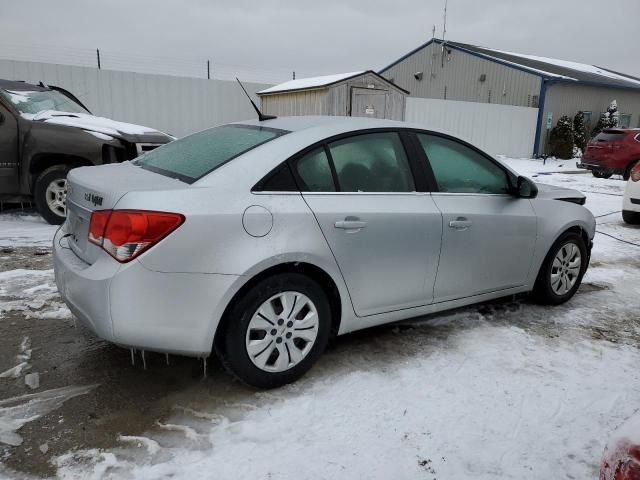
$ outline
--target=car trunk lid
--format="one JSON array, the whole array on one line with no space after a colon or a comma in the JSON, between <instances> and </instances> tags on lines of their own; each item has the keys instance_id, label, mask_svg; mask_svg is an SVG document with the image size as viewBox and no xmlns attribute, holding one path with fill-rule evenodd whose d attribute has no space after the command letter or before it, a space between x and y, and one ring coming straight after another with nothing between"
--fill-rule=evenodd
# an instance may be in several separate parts
<instances>
[{"instance_id":1,"label":"car trunk lid","mask_svg":"<svg viewBox=\"0 0 640 480\"><path fill-rule=\"evenodd\" d=\"M77 168L70 171L67 180L68 189L66 202L67 210L67 216L64 226L64 231L67 236L69 248L84 261L90 264L94 263L98 257L101 248L87 241L92 211L114 209L121 198L127 193L133 191L172 190L188 188L188 185L178 180L160 175L125 162L121 164Z\"/></svg>"}]
</instances>

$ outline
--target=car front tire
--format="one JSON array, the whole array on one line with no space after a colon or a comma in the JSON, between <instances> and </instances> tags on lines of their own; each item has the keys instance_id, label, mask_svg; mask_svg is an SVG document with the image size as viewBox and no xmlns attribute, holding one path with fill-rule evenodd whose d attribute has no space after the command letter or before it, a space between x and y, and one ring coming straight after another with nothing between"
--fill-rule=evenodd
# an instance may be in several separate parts
<instances>
[{"instance_id":1,"label":"car front tire","mask_svg":"<svg viewBox=\"0 0 640 480\"><path fill-rule=\"evenodd\" d=\"M57 165L44 170L38 177L34 186L34 196L37 210L44 219L50 224L55 225L59 225L63 223L66 217L66 200L67 182L66 178L70 168L63 165Z\"/></svg>"},{"instance_id":2,"label":"car front tire","mask_svg":"<svg viewBox=\"0 0 640 480\"><path fill-rule=\"evenodd\" d=\"M631 225L640 225L640 213L626 210L622 210L622 217L624 222Z\"/></svg>"},{"instance_id":3,"label":"car front tire","mask_svg":"<svg viewBox=\"0 0 640 480\"><path fill-rule=\"evenodd\" d=\"M565 232L554 243L547 254L539 272L533 291L533 298L539 303L547 305L558 305L567 301L574 296L580 285L587 267L588 257L587 247L581 235L574 232Z\"/></svg>"},{"instance_id":4,"label":"car front tire","mask_svg":"<svg viewBox=\"0 0 640 480\"><path fill-rule=\"evenodd\" d=\"M327 296L319 284L307 276L295 273L283 273L266 278L249 289L231 309L225 323L221 338L217 343L218 354L227 370L243 382L251 386L264 389L275 388L294 382L305 374L325 350L329 340L331 328L331 310Z\"/></svg>"}]
</instances>

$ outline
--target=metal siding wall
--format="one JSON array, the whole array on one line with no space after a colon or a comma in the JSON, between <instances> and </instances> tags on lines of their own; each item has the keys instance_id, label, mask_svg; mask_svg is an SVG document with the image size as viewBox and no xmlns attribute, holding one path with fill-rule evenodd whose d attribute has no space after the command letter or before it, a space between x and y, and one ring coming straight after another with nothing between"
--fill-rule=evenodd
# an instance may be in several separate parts
<instances>
[{"instance_id":1,"label":"metal siding wall","mask_svg":"<svg viewBox=\"0 0 640 480\"><path fill-rule=\"evenodd\" d=\"M224 123L246 119L255 118L255 112L235 81L212 80L103 70L93 68L7 60L0 59L0 78L27 81L31 83L43 82L65 88L78 97L94 114L126 122L140 124L181 136ZM255 92L269 87L269 84L246 83L245 87L258 103Z\"/></svg>"},{"instance_id":2,"label":"metal siding wall","mask_svg":"<svg viewBox=\"0 0 640 480\"><path fill-rule=\"evenodd\" d=\"M631 128L640 127L640 91L566 84L551 84L547 90L543 116L543 129L540 141L541 153L546 153L548 131L546 129L546 119L549 112L553 113L553 126L555 126L560 116L565 115L572 117L580 110L593 112L591 128L595 127L601 112L605 111L612 100L617 100L619 113L632 115L630 124Z\"/></svg>"},{"instance_id":3,"label":"metal siding wall","mask_svg":"<svg viewBox=\"0 0 640 480\"><path fill-rule=\"evenodd\" d=\"M463 139L494 155L499 154L519 158L523 157L530 158L533 152L538 109L534 108L500 105L495 105L447 100L414 98L406 98L406 106L405 121L422 124L427 128L447 131L454 135Z\"/></svg>"},{"instance_id":4,"label":"metal siding wall","mask_svg":"<svg viewBox=\"0 0 640 480\"><path fill-rule=\"evenodd\" d=\"M322 115L327 115L329 107L328 103L329 97L327 89L319 89L296 92L290 92L278 94L267 95L261 96L261 108L263 113L278 116Z\"/></svg>"},{"instance_id":5,"label":"metal siding wall","mask_svg":"<svg viewBox=\"0 0 640 480\"><path fill-rule=\"evenodd\" d=\"M387 79L394 79L395 84L409 91L412 97L443 99L445 85L447 89L447 99L473 102L488 103L489 90L491 90L491 103L527 107L529 95L540 95L540 80L538 76L499 64L452 48L451 55L444 62L444 67L441 66L441 45L432 44L408 57L382 74ZM415 72L423 72L423 78L419 81L414 78ZM486 80L480 83L479 79L481 74L486 74ZM433 70L435 77L431 78L431 60L433 60Z\"/></svg>"}]
</instances>

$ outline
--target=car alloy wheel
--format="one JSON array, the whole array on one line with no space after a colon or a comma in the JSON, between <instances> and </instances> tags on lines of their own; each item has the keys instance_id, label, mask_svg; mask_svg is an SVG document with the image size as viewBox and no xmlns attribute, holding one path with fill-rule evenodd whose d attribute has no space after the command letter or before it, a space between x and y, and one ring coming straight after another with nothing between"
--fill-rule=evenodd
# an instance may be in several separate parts
<instances>
[{"instance_id":1,"label":"car alloy wheel","mask_svg":"<svg viewBox=\"0 0 640 480\"><path fill-rule=\"evenodd\" d=\"M49 183L46 189L45 194L46 201L49 208L53 213L61 217L66 217L66 206L67 184L67 179L55 179Z\"/></svg>"},{"instance_id":2,"label":"car alloy wheel","mask_svg":"<svg viewBox=\"0 0 640 480\"><path fill-rule=\"evenodd\" d=\"M296 366L306 357L315 344L319 328L319 318L317 309L313 302L304 294L294 291L286 291L274 295L260 305L251 318L247 330L245 344L248 355L254 365L263 371L272 372L283 372Z\"/></svg>"},{"instance_id":3,"label":"car alloy wheel","mask_svg":"<svg viewBox=\"0 0 640 480\"><path fill-rule=\"evenodd\" d=\"M551 278L550 284L554 293L559 296L566 295L574 286L579 279L582 263L582 256L579 248L574 242L568 242L559 249L553 261L550 274Z\"/></svg>"}]
</instances>

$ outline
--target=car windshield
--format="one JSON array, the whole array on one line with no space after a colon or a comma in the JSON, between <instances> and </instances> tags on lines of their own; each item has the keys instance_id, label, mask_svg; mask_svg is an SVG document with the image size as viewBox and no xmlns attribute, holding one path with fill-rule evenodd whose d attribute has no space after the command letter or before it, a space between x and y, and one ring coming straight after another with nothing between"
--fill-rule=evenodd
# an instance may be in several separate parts
<instances>
[{"instance_id":1,"label":"car windshield","mask_svg":"<svg viewBox=\"0 0 640 480\"><path fill-rule=\"evenodd\" d=\"M133 163L145 169L181 180L188 183L192 183L229 161L250 150L289 132L282 130L257 126L235 124L222 126L203 131L165 145L141 156Z\"/></svg>"},{"instance_id":2,"label":"car windshield","mask_svg":"<svg viewBox=\"0 0 640 480\"><path fill-rule=\"evenodd\" d=\"M11 102L16 109L21 113L32 114L36 114L40 112L49 110L73 113L87 113L87 110L62 93L54 90L37 91L17 90L8 90L0 89L0 94Z\"/></svg>"}]
</instances>

